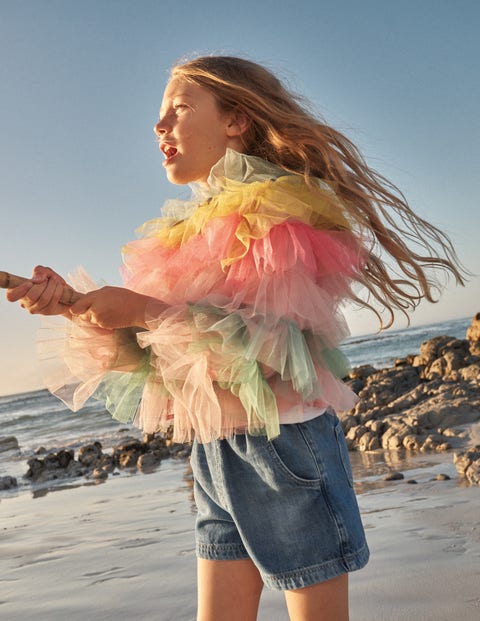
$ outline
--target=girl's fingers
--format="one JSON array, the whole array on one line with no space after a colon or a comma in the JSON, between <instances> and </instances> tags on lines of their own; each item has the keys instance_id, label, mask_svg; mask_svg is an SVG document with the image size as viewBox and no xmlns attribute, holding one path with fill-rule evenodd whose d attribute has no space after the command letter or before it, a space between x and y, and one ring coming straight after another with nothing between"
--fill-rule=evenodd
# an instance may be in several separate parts
<instances>
[{"instance_id":1,"label":"girl's fingers","mask_svg":"<svg viewBox=\"0 0 480 621\"><path fill-rule=\"evenodd\" d=\"M52 279L48 279L45 286L34 284L29 293L28 296L32 303L29 309L31 313L37 313L50 314L56 309L63 290L63 284Z\"/></svg>"},{"instance_id":2,"label":"girl's fingers","mask_svg":"<svg viewBox=\"0 0 480 621\"><path fill-rule=\"evenodd\" d=\"M25 297L31 289L33 285L32 281L26 281L21 285L12 289L8 289L6 293L7 300L11 302L16 302Z\"/></svg>"},{"instance_id":3,"label":"girl's fingers","mask_svg":"<svg viewBox=\"0 0 480 621\"><path fill-rule=\"evenodd\" d=\"M36 284L35 282L29 281L13 289L7 291L7 299L12 302L19 301L22 307L32 314L42 314L47 315L60 314L64 312L65 307L58 303L61 297L65 286L59 280L48 278Z\"/></svg>"},{"instance_id":4,"label":"girl's fingers","mask_svg":"<svg viewBox=\"0 0 480 621\"><path fill-rule=\"evenodd\" d=\"M98 292L91 292L82 296L81 299L70 306L69 311L71 315L95 326L99 326L96 314L92 311L92 306L99 297L95 294Z\"/></svg>"},{"instance_id":5,"label":"girl's fingers","mask_svg":"<svg viewBox=\"0 0 480 621\"><path fill-rule=\"evenodd\" d=\"M70 313L75 316L81 316L86 314L90 309L92 302L90 298L90 294L87 293L78 301L71 305L70 309Z\"/></svg>"},{"instance_id":6,"label":"girl's fingers","mask_svg":"<svg viewBox=\"0 0 480 621\"><path fill-rule=\"evenodd\" d=\"M50 278L55 279L65 285L66 281L58 274L50 268L39 265L34 268L31 280L36 284L38 284L45 281L45 280Z\"/></svg>"}]
</instances>

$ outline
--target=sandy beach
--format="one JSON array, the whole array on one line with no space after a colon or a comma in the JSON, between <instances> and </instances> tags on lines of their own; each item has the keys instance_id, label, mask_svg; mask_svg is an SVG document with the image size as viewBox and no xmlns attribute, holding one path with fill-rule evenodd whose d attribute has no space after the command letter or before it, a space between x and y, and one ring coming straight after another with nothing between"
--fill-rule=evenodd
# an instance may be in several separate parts
<instances>
[{"instance_id":1,"label":"sandy beach","mask_svg":"<svg viewBox=\"0 0 480 621\"><path fill-rule=\"evenodd\" d=\"M110 620L134 619L168 621L190 621L195 619L194 507L183 461L167 460L152 474L113 477L106 482L2 498L0 505L0 618L11 621ZM405 462L379 453L364 455L353 453L352 457L360 504L372 556L368 567L351 575L351 617L352 621L478 620L480 613L480 489L463 485L458 479L449 454L420 455ZM259 616L260 621L288 621L281 593L264 590ZM386 483L382 477L392 468L403 471L405 480ZM437 474L448 474L451 480L436 480ZM406 483L413 478L418 484Z\"/></svg>"}]
</instances>

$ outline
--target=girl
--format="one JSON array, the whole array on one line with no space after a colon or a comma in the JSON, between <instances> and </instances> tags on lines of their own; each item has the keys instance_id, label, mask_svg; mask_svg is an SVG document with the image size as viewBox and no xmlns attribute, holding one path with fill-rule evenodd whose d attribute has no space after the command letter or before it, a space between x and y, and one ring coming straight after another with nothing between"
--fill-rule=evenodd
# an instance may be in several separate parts
<instances>
[{"instance_id":1,"label":"girl","mask_svg":"<svg viewBox=\"0 0 480 621\"><path fill-rule=\"evenodd\" d=\"M165 431L172 424L176 441L193 440L192 459L197 509L198 621L254 621L263 585L284 591L290 618L295 621L348 620L347 574L367 564L368 551L353 490L351 472L342 431L334 410L350 410L357 398L341 381L349 368L336 346L348 334L338 306L346 300L361 302L359 290L364 290L382 322L378 308L386 310L388 328L399 311L405 313L425 298L432 301L434 284L427 273L429 267L440 267L464 282L451 244L442 233L413 213L397 189L369 168L351 141L318 119L267 70L251 61L229 57L202 57L173 67L155 127L168 179L175 184L194 183L193 200L168 202L161 217L142 226L140 239L124 247L124 288L106 287L97 290L84 274L73 284L86 294L69 308L59 302L65 281L49 268L36 267L32 280L8 292L9 301L18 301L32 313L63 314L70 320L62 346L63 372L52 379L50 388L76 410L92 394L103 397L116 419L134 421L147 432Z\"/></svg>"}]
</instances>

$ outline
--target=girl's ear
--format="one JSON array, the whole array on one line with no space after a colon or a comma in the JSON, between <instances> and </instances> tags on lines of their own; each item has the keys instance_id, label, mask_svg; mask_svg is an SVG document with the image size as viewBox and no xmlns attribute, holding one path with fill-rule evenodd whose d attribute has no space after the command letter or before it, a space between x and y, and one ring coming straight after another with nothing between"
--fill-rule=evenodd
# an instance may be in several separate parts
<instances>
[{"instance_id":1,"label":"girl's ear","mask_svg":"<svg viewBox=\"0 0 480 621\"><path fill-rule=\"evenodd\" d=\"M232 137L239 137L243 135L249 128L251 124L251 120L243 110L238 108L230 112L226 129L227 136Z\"/></svg>"}]
</instances>

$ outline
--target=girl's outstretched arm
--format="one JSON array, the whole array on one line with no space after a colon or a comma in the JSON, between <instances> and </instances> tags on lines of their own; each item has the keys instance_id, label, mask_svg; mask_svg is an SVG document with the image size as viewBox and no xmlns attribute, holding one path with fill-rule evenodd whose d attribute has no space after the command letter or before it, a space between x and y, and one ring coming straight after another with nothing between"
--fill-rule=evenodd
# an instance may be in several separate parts
<instances>
[{"instance_id":1,"label":"girl's outstretched arm","mask_svg":"<svg viewBox=\"0 0 480 621\"><path fill-rule=\"evenodd\" d=\"M153 305L158 306L161 312L163 304L157 300L121 287L104 287L85 294L70 307L60 302L66 282L60 275L50 268L38 266L33 269L32 278L21 285L7 291L7 299L12 302L17 302L32 314L51 315L63 315L68 318L77 317L95 326L110 330L121 328L136 327L145 328L146 308Z\"/></svg>"},{"instance_id":2,"label":"girl's outstretched arm","mask_svg":"<svg viewBox=\"0 0 480 621\"><path fill-rule=\"evenodd\" d=\"M71 316L77 317L94 325L106 329L114 329L134 327L141 328L147 328L146 319L148 307L152 313L152 307L158 308L158 314L167 307L159 301L146 295L140 294L125 288L106 286L83 295L81 299L73 304L69 310Z\"/></svg>"}]
</instances>

